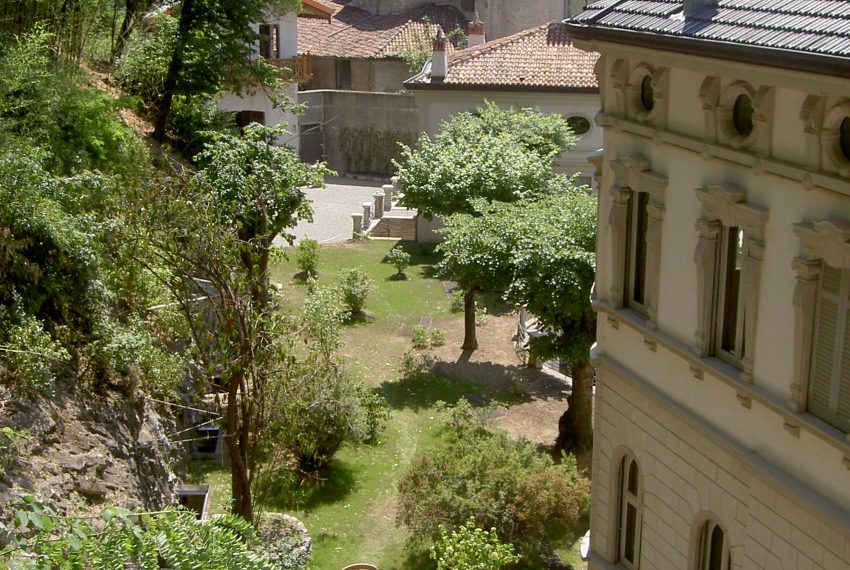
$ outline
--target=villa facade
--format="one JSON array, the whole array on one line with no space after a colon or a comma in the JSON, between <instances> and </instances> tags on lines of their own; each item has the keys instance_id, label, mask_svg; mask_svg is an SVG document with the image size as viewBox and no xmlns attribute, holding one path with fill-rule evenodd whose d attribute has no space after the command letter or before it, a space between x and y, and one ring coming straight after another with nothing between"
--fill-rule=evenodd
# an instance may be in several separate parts
<instances>
[{"instance_id":1,"label":"villa facade","mask_svg":"<svg viewBox=\"0 0 850 570\"><path fill-rule=\"evenodd\" d=\"M850 569L850 249L850 1L782 2L768 0L600 1L590 5L566 27L578 47L601 54L597 67L602 107L595 121L604 128L604 156L600 162L598 258L595 306L598 316L590 569Z\"/></svg>"}]
</instances>

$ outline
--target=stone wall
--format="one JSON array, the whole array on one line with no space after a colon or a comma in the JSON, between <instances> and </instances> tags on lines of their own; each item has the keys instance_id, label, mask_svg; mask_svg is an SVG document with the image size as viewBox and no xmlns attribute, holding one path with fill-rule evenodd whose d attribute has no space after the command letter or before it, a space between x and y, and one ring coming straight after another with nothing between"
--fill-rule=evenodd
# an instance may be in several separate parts
<instances>
[{"instance_id":1,"label":"stone wall","mask_svg":"<svg viewBox=\"0 0 850 570\"><path fill-rule=\"evenodd\" d=\"M350 90L359 91L393 92L402 90L404 81L415 74L409 71L408 64L401 60L385 59L352 59L351 64L351 77ZM313 77L308 86L310 91L319 90L337 90L337 63L343 59L320 57L312 57L312 71Z\"/></svg>"},{"instance_id":2,"label":"stone wall","mask_svg":"<svg viewBox=\"0 0 850 570\"><path fill-rule=\"evenodd\" d=\"M310 124L321 124L323 151L323 157L330 167L341 174L350 174L389 177L394 171L391 160L399 156L399 142L411 145L416 141L418 134L417 111L414 98L406 94L377 93L349 91L321 90L299 93L300 101L308 104L308 111L300 120L301 125Z\"/></svg>"},{"instance_id":3,"label":"stone wall","mask_svg":"<svg viewBox=\"0 0 850 570\"><path fill-rule=\"evenodd\" d=\"M639 567L665 569L695 568L700 530L709 517L722 525L731 546L732 568L783 570L810 568L850 569L850 516L814 488L764 461L757 453L739 448L719 433L683 413L676 405L606 356L598 361L595 417L591 527L593 556L590 569L616 568L620 465L626 452L634 457L640 468L642 518Z\"/></svg>"}]
</instances>

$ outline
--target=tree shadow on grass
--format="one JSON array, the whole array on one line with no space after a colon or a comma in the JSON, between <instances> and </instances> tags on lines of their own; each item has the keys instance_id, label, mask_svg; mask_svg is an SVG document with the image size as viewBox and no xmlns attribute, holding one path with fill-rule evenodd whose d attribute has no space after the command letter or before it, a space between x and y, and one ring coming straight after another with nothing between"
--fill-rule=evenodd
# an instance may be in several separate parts
<instances>
[{"instance_id":1,"label":"tree shadow on grass","mask_svg":"<svg viewBox=\"0 0 850 570\"><path fill-rule=\"evenodd\" d=\"M416 411L433 407L439 400L453 405L462 398L467 399L473 406L482 407L494 402L512 405L537 399L544 400L554 399L566 405L568 387L538 370L516 366L510 366L488 362L469 362L466 350L456 362L432 361L429 366L413 372L395 381L385 381L376 390L386 398L389 406L394 409L409 409Z\"/></svg>"},{"instance_id":2,"label":"tree shadow on grass","mask_svg":"<svg viewBox=\"0 0 850 570\"><path fill-rule=\"evenodd\" d=\"M267 498L263 504L269 509L283 512L296 509L302 510L308 513L321 506L336 503L342 501L349 495L356 490L356 477L352 468L342 461L334 459L328 467L315 475L303 478L299 481L287 480L272 483Z\"/></svg>"},{"instance_id":3,"label":"tree shadow on grass","mask_svg":"<svg viewBox=\"0 0 850 570\"><path fill-rule=\"evenodd\" d=\"M422 278L431 279L435 279L439 278L437 265L442 258L442 255L434 251L436 244L431 244L421 243L410 240L402 240L394 247L398 247L402 250L411 255L410 264L411 269L418 268L418 273Z\"/></svg>"}]
</instances>

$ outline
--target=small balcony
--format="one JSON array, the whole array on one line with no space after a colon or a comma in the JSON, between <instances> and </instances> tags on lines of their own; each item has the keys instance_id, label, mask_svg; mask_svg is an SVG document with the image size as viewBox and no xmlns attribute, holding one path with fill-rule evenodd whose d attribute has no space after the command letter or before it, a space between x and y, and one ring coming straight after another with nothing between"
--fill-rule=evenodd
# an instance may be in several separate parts
<instances>
[{"instance_id":1,"label":"small balcony","mask_svg":"<svg viewBox=\"0 0 850 570\"><path fill-rule=\"evenodd\" d=\"M268 63L280 67L286 68L288 71L284 73L284 78L295 83L308 83L312 78L312 62L310 56L305 54L289 58L278 58L268 60Z\"/></svg>"}]
</instances>

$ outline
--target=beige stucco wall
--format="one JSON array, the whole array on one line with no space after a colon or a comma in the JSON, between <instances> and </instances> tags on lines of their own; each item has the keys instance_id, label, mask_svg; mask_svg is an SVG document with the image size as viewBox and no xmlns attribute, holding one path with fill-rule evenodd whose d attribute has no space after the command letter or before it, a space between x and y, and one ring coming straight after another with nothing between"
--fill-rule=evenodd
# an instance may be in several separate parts
<instances>
[{"instance_id":1,"label":"beige stucco wall","mask_svg":"<svg viewBox=\"0 0 850 570\"><path fill-rule=\"evenodd\" d=\"M808 157L801 110L808 94L824 96L827 110L850 93L848 80L629 47L577 42L580 48L602 52L603 114L605 157L600 191L597 285L599 315L598 352L602 356L597 395L592 530L597 569L613 561L616 490L611 484L617 448L627 446L643 466L645 483L642 568L693 568L694 525L700 511L709 510L725 524L732 540L733 568L850 568L850 448L844 434L811 415L797 412L791 401L795 353L793 301L796 281L791 262L802 251L793 224L831 218L850 220L850 184L826 158L814 166ZM698 235L695 225L702 211L694 190L711 184L734 184L747 192L747 202L768 210L758 295L758 310L752 384L742 382L737 370L713 358L699 358L695 349L698 309L696 251ZM637 154L650 160L652 173L667 178L662 227L657 331L647 328L644 320L629 310L614 310L612 245L608 215L612 207L610 161ZM737 80L772 89L773 110L768 113L764 143L751 150L735 150L722 138L712 143L707 131L700 89L707 74L720 76L721 92ZM669 67L668 86L656 101L667 115L643 122L625 109L611 74L619 57L631 71L640 63Z\"/></svg>"},{"instance_id":2,"label":"beige stucco wall","mask_svg":"<svg viewBox=\"0 0 850 570\"><path fill-rule=\"evenodd\" d=\"M579 173L584 176L592 176L593 169L585 157L588 153L602 147L602 129L593 125L593 119L600 107L599 96L595 94L504 92L414 90L419 116L419 131L434 134L440 130L440 124L458 112L473 110L489 101L506 108L535 108L545 113L559 113L566 117L577 115L587 118L594 127L589 132L582 136L574 148L564 153L556 162L556 170L570 174Z\"/></svg>"},{"instance_id":3,"label":"beige stucco wall","mask_svg":"<svg viewBox=\"0 0 850 570\"><path fill-rule=\"evenodd\" d=\"M383 59L379 60L355 59L351 61L351 90L356 91L395 92L402 90L404 81L412 75L409 70L407 64L400 60ZM336 89L337 58L312 57L312 69L313 77L309 84L305 85L305 89L310 91L326 89Z\"/></svg>"}]
</instances>

